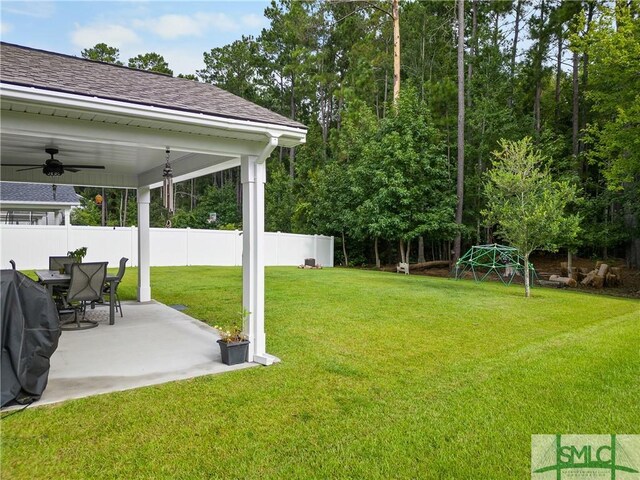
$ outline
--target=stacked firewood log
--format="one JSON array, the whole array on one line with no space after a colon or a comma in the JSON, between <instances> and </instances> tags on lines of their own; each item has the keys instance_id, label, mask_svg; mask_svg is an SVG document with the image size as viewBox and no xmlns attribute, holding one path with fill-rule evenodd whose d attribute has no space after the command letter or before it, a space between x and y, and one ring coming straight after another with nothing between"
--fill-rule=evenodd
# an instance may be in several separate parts
<instances>
[{"instance_id":1,"label":"stacked firewood log","mask_svg":"<svg viewBox=\"0 0 640 480\"><path fill-rule=\"evenodd\" d=\"M584 286L590 286L595 288L616 287L622 285L620 268L616 267L610 267L608 264L598 261L594 269L590 271L584 268L578 268L574 267L569 270L567 262L561 262L561 275L551 275L549 280L566 286L573 287L579 283Z\"/></svg>"}]
</instances>

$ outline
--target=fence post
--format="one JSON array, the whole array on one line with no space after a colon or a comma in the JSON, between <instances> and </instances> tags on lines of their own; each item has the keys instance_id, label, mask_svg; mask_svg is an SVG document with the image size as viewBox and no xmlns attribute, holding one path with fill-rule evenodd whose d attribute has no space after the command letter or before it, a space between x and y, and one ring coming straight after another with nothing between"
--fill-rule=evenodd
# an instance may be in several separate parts
<instances>
[{"instance_id":1,"label":"fence post","mask_svg":"<svg viewBox=\"0 0 640 480\"><path fill-rule=\"evenodd\" d=\"M131 261L130 265L133 267L138 265L137 252L137 227L131 225L130 230L130 248L129 257Z\"/></svg>"},{"instance_id":2,"label":"fence post","mask_svg":"<svg viewBox=\"0 0 640 480\"><path fill-rule=\"evenodd\" d=\"M313 248L314 252L313 257L315 259L316 263L320 263L318 261L318 251L317 247L318 235L316 234L314 234L313 241Z\"/></svg>"},{"instance_id":3,"label":"fence post","mask_svg":"<svg viewBox=\"0 0 640 480\"><path fill-rule=\"evenodd\" d=\"M331 268L332 267L334 267L334 236L331 236L330 239L331 239L330 246L330 257L329 259Z\"/></svg>"},{"instance_id":4,"label":"fence post","mask_svg":"<svg viewBox=\"0 0 640 480\"><path fill-rule=\"evenodd\" d=\"M240 231L236 229L235 231L234 229L233 244L233 253L234 251L233 260L233 264L234 266L238 266L237 257L237 248L242 239L240 237Z\"/></svg>"},{"instance_id":5,"label":"fence post","mask_svg":"<svg viewBox=\"0 0 640 480\"><path fill-rule=\"evenodd\" d=\"M71 246L70 236L71 238L71 210L67 208L64 212L64 216L66 231L66 246L67 252L71 250L70 244Z\"/></svg>"},{"instance_id":6,"label":"fence post","mask_svg":"<svg viewBox=\"0 0 640 480\"><path fill-rule=\"evenodd\" d=\"M190 227L187 227L186 230L186 265L189 266L191 265L190 258Z\"/></svg>"}]
</instances>

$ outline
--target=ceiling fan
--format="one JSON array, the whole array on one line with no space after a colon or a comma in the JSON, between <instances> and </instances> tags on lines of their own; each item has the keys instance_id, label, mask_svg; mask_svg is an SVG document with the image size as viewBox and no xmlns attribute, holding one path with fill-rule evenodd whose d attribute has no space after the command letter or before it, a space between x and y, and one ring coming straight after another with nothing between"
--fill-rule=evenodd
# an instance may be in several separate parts
<instances>
[{"instance_id":1,"label":"ceiling fan","mask_svg":"<svg viewBox=\"0 0 640 480\"><path fill-rule=\"evenodd\" d=\"M105 169L105 166L85 165L65 165L53 157L60 151L56 148L46 148L44 151L52 157L47 159L44 164L39 165L31 164L4 164L5 166L20 167L29 167L17 170L18 172L42 168L43 173L48 176L59 176L65 173L65 171L76 173L82 169Z\"/></svg>"}]
</instances>

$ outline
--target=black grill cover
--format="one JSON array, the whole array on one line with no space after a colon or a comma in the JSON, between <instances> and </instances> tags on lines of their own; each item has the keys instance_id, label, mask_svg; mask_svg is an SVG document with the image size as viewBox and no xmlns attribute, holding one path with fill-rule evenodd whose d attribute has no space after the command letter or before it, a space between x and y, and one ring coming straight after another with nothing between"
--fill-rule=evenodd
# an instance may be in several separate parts
<instances>
[{"instance_id":1,"label":"black grill cover","mask_svg":"<svg viewBox=\"0 0 640 480\"><path fill-rule=\"evenodd\" d=\"M18 403L25 404L39 399L47 385L51 356L57 348L60 331L59 319L55 304L46 288L33 281L20 272L12 270L1 270L1 277L1 354L1 407L14 401Z\"/></svg>"}]
</instances>

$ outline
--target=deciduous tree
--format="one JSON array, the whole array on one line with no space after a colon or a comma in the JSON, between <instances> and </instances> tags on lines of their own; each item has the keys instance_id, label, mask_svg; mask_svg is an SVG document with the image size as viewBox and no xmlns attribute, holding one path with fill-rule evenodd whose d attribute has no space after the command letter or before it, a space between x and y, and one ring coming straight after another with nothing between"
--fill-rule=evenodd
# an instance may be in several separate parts
<instances>
[{"instance_id":1,"label":"deciduous tree","mask_svg":"<svg viewBox=\"0 0 640 480\"><path fill-rule=\"evenodd\" d=\"M533 146L530 136L518 141L500 141L501 150L494 152L495 159L492 169L488 171L485 187L487 206L483 213L489 224L498 224L497 235L519 250L525 261L524 270L525 296L530 297L530 282L529 259L531 253L538 249L556 251L561 240L567 241L577 235L579 227L579 217L566 211L567 206L577 198L577 189L567 181L554 181L545 165L546 161Z\"/></svg>"}]
</instances>

